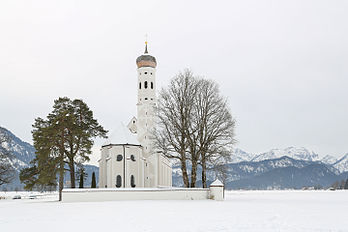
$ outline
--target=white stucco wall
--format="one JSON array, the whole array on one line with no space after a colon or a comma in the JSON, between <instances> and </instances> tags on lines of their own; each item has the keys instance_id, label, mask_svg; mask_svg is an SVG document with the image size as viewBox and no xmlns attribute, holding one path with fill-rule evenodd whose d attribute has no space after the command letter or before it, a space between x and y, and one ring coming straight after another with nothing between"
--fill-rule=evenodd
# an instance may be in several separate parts
<instances>
[{"instance_id":1,"label":"white stucco wall","mask_svg":"<svg viewBox=\"0 0 348 232\"><path fill-rule=\"evenodd\" d=\"M99 161L99 171L101 174L99 177L99 188L116 188L116 179L119 174L122 180L121 183L121 187L131 188L131 176L134 175L135 185L137 187L144 187L144 160L142 154L142 147L135 145L129 145L124 144L120 145L109 145L102 147L101 152L101 158ZM119 155L123 156L121 161L117 161L117 156ZM130 158L134 155L134 161Z\"/></svg>"},{"instance_id":2,"label":"white stucco wall","mask_svg":"<svg viewBox=\"0 0 348 232\"><path fill-rule=\"evenodd\" d=\"M209 199L210 193L210 189L197 188L192 189L82 189L67 189L63 190L63 202L94 202L105 201L128 200L202 200Z\"/></svg>"},{"instance_id":3,"label":"white stucco wall","mask_svg":"<svg viewBox=\"0 0 348 232\"><path fill-rule=\"evenodd\" d=\"M156 69L151 67L142 67L137 69L138 77L138 81L137 85L138 91L137 116L137 137L139 142L143 148L143 154L146 159L153 154L152 144L154 142L151 140L155 117L154 110L157 102L156 95ZM145 89L145 83L147 83L147 87ZM141 83L141 88L139 87Z\"/></svg>"}]
</instances>

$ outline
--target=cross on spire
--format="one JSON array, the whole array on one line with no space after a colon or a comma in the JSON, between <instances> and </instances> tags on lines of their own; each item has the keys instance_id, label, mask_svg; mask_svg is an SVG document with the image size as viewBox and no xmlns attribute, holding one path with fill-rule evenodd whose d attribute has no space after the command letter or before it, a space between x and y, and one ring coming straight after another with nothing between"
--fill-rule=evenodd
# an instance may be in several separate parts
<instances>
[{"instance_id":1,"label":"cross on spire","mask_svg":"<svg viewBox=\"0 0 348 232\"><path fill-rule=\"evenodd\" d=\"M148 40L147 42L148 38L148 36L146 33L145 38L145 50L144 54L148 54L148 49L147 48Z\"/></svg>"}]
</instances>

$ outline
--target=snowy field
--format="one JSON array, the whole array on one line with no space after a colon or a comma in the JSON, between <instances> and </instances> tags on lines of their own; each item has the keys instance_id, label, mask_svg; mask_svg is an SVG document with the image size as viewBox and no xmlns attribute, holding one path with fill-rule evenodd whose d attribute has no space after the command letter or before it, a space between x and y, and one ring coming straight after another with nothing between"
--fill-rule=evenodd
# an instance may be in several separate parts
<instances>
[{"instance_id":1,"label":"snowy field","mask_svg":"<svg viewBox=\"0 0 348 232\"><path fill-rule=\"evenodd\" d=\"M17 231L95 231L119 231L123 232L130 231L144 232L213 231L339 231L348 231L348 191L231 191L226 193L226 200L222 202L209 200L199 201L132 201L75 203L63 203L57 202L57 194L39 194L35 200L27 197L36 193L8 193L0 192L0 196L10 197L19 194L23 196L21 200L14 200L10 199L0 200L0 232Z\"/></svg>"}]
</instances>

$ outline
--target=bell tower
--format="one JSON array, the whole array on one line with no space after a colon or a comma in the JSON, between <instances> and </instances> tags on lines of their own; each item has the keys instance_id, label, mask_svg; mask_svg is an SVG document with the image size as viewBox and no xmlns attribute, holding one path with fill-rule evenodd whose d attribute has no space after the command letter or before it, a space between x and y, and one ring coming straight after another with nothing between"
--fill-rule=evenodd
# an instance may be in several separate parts
<instances>
[{"instance_id":1,"label":"bell tower","mask_svg":"<svg viewBox=\"0 0 348 232\"><path fill-rule=\"evenodd\" d=\"M153 153L152 140L151 142L152 132L154 129L155 117L156 95L156 69L157 63L155 57L150 55L148 51L148 46L146 40L144 54L140 56L136 59L138 80L137 86L138 90L137 115L137 138L139 142L143 147L144 157L147 158Z\"/></svg>"}]
</instances>

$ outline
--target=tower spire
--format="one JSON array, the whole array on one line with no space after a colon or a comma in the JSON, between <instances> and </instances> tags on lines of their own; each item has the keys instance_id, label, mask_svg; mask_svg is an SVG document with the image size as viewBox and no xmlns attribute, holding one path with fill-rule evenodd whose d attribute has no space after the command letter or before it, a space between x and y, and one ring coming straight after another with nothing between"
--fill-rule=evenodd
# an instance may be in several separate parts
<instances>
[{"instance_id":1,"label":"tower spire","mask_svg":"<svg viewBox=\"0 0 348 232\"><path fill-rule=\"evenodd\" d=\"M145 50L144 54L148 54L147 41L145 41Z\"/></svg>"},{"instance_id":2,"label":"tower spire","mask_svg":"<svg viewBox=\"0 0 348 232\"><path fill-rule=\"evenodd\" d=\"M145 38L145 50L144 54L148 54L147 43L148 45L148 36L146 33Z\"/></svg>"}]
</instances>

